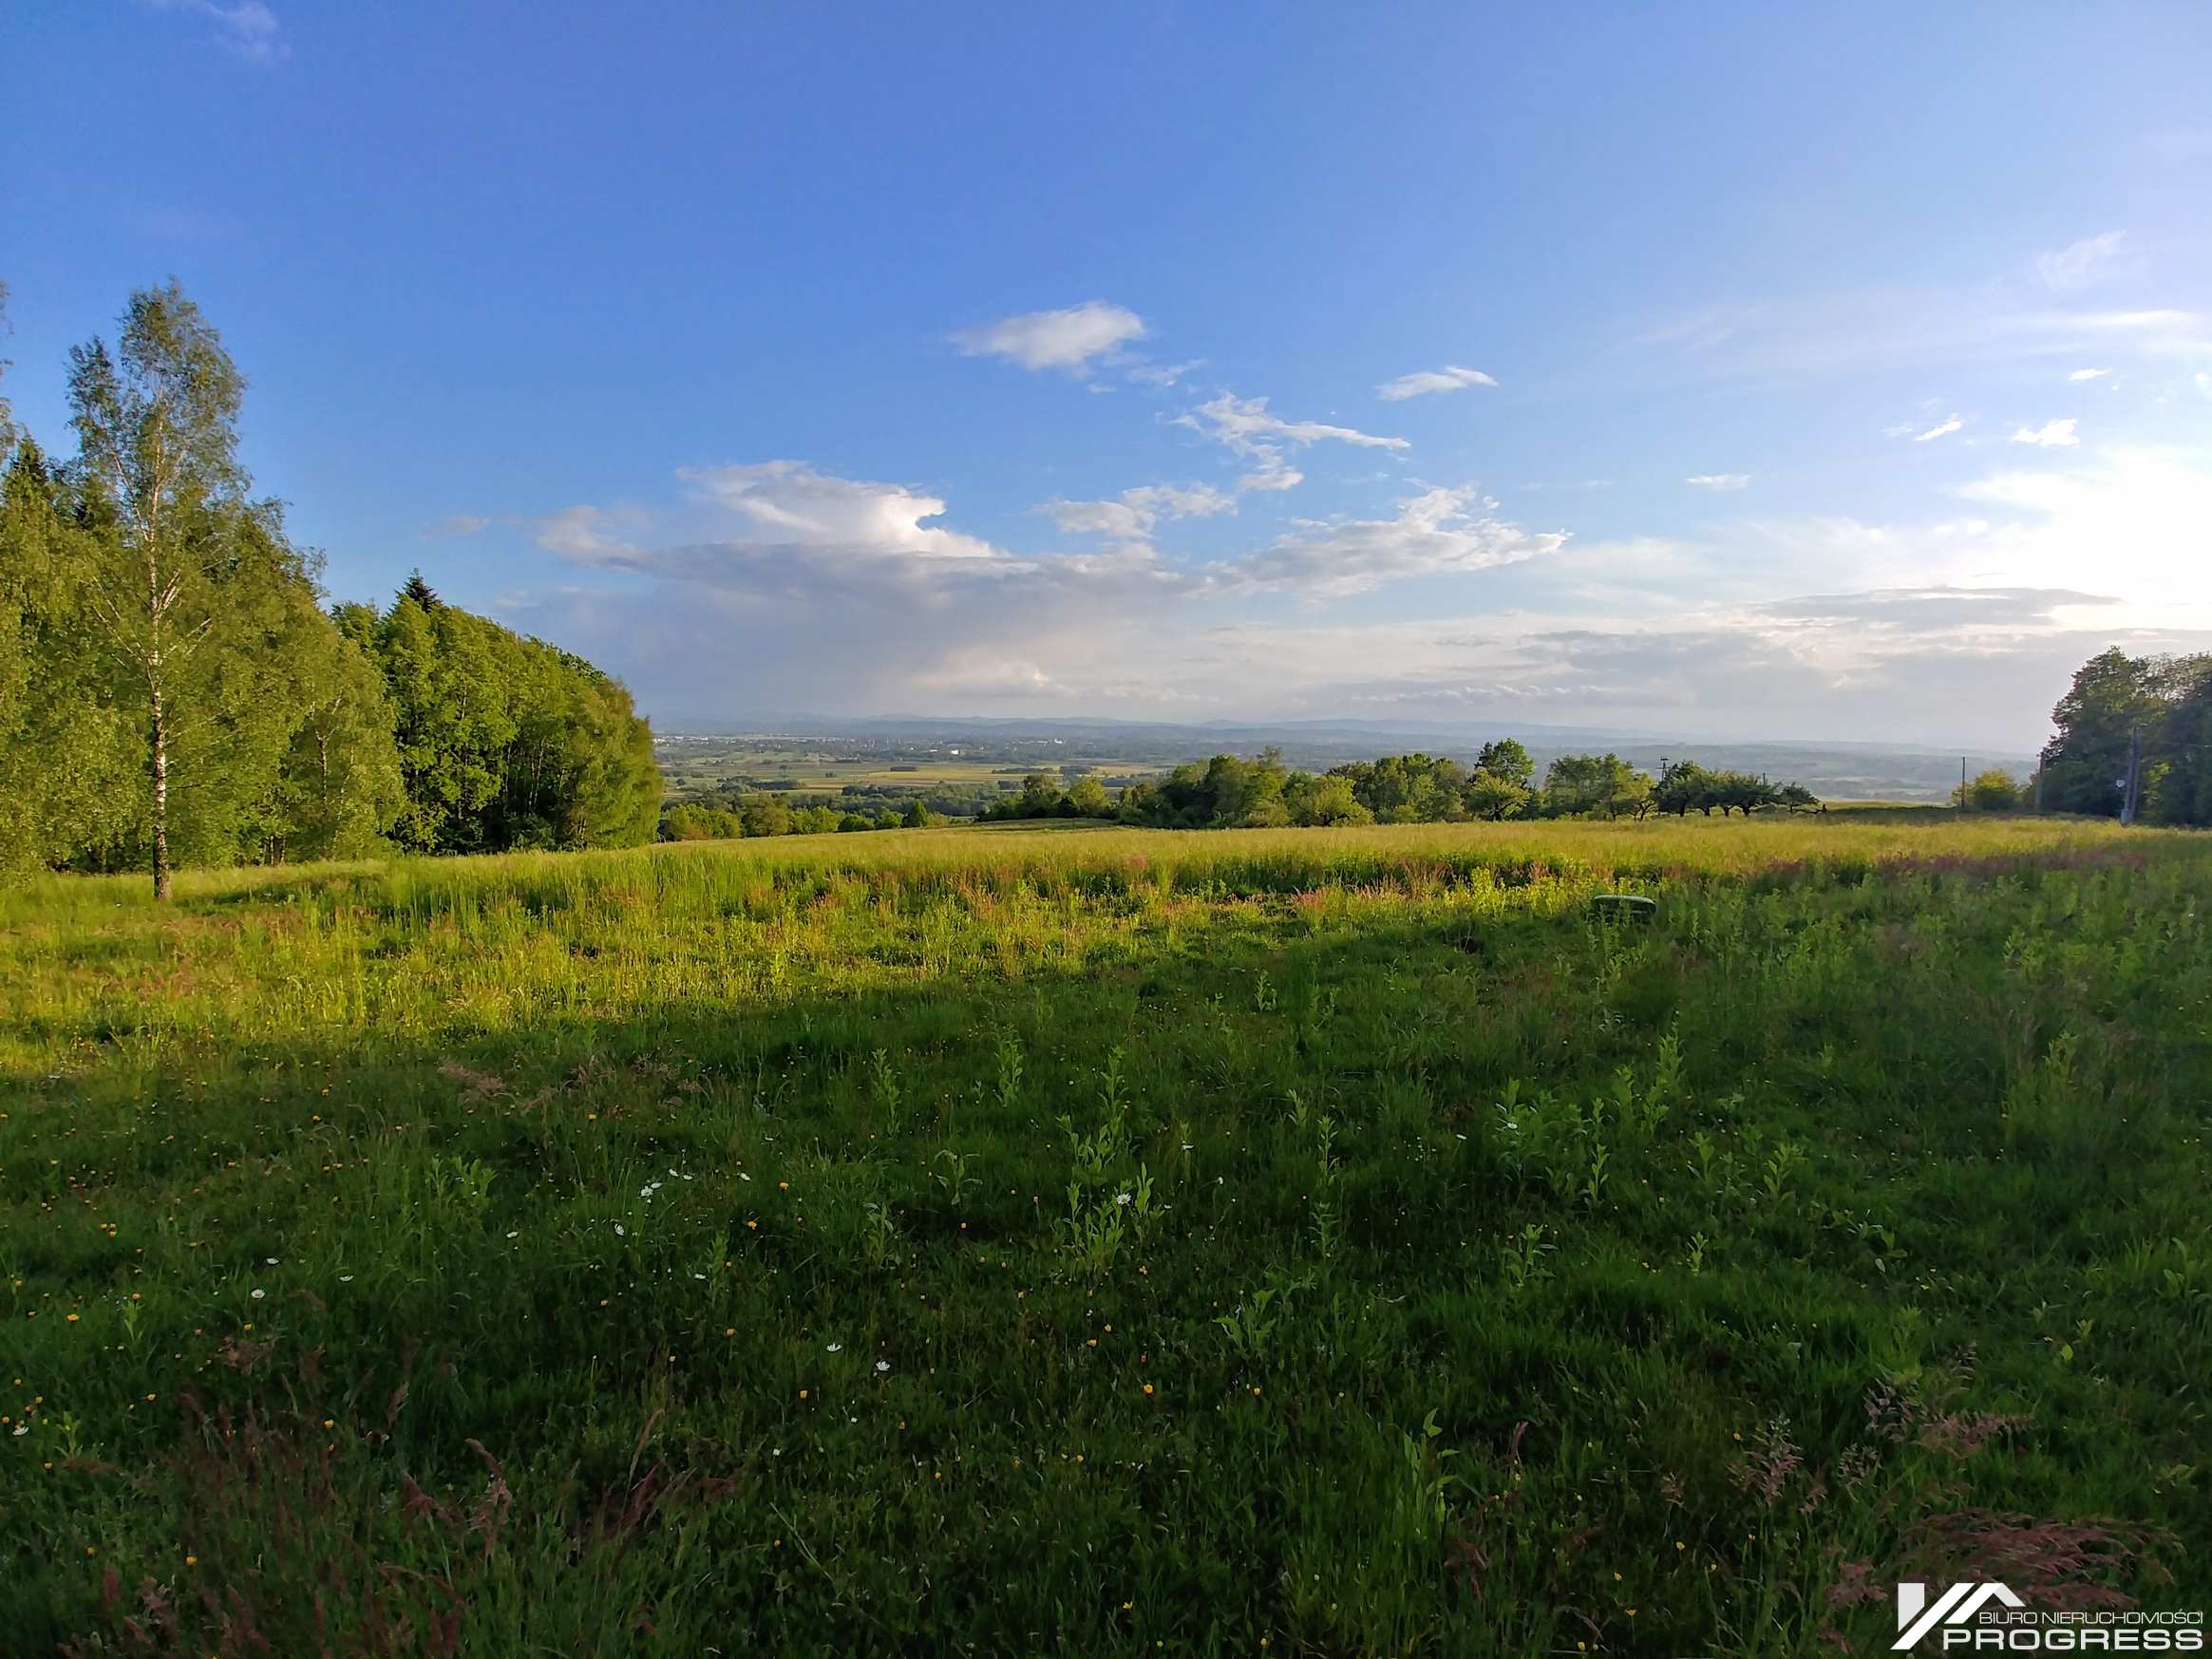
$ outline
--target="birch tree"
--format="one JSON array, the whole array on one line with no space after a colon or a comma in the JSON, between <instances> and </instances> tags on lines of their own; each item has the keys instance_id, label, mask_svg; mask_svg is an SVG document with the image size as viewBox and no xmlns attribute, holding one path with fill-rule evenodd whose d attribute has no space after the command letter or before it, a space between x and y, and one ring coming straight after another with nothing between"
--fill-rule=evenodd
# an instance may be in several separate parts
<instances>
[{"instance_id":1,"label":"birch tree","mask_svg":"<svg viewBox=\"0 0 2212 1659\"><path fill-rule=\"evenodd\" d=\"M98 644L144 723L150 801L150 858L156 897L166 900L171 891L170 805L174 751L180 728L210 712L184 706L204 659L218 648L232 600L225 569L236 557L247 480L236 460L237 422L245 384L214 329L173 280L162 287L134 292L123 315L116 353L98 338L71 351L69 396L80 449L76 469L97 532L81 598Z\"/></svg>"}]
</instances>

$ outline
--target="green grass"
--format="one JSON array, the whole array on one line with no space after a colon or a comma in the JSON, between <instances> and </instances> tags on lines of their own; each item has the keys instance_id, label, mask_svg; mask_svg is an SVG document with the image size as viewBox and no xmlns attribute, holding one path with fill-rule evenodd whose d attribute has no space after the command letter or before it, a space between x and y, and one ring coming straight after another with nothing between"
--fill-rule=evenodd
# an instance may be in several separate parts
<instances>
[{"instance_id":1,"label":"green grass","mask_svg":"<svg viewBox=\"0 0 2212 1659\"><path fill-rule=\"evenodd\" d=\"M9 1652L159 1653L1766 1654L1886 1650L1899 1576L1999 1575L2033 1599L2112 1590L2155 1608L2202 1605L2212 1530L2202 1381L2212 1374L2212 1258L2203 1134L2212 1087L2212 842L2053 821L1857 821L1824 820L1223 833L923 831L564 856L187 874L164 911L134 880L47 880L0 898L0 1621ZM1601 924L1587 900L1611 890L1656 897L1650 926Z\"/></svg>"}]
</instances>

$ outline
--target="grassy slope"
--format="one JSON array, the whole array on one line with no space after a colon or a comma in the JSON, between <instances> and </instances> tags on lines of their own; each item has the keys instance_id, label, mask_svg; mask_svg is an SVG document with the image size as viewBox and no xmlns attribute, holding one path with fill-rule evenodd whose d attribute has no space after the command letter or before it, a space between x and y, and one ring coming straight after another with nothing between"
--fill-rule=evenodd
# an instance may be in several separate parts
<instances>
[{"instance_id":1,"label":"grassy slope","mask_svg":"<svg viewBox=\"0 0 2212 1659\"><path fill-rule=\"evenodd\" d=\"M914 832L612 854L190 875L164 914L133 882L49 882L0 900L0 1619L35 1652L73 1631L88 1652L160 1651L314 1651L314 1607L367 1651L616 1651L1244 1652L1821 1651L1887 1647L1888 1606L1850 1593L2016 1547L2008 1581L2079 1587L2067 1551L2110 1557L2088 1574L2157 1606L2212 1579L2200 1380L2212 1372L2212 1235L2203 1207L2212 947L2201 911L2212 849L2193 839L2036 823L1721 822L1218 834ZM1588 919L1587 895L1619 884L1661 898L1654 926L1616 933ZM2108 1547L2062 1529L2106 1517Z\"/></svg>"}]
</instances>

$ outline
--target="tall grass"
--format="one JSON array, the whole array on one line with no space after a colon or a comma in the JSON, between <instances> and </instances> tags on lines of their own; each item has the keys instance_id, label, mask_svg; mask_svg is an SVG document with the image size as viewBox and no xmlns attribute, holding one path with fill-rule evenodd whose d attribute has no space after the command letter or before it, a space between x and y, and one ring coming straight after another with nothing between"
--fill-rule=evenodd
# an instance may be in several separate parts
<instances>
[{"instance_id":1,"label":"tall grass","mask_svg":"<svg viewBox=\"0 0 2212 1659\"><path fill-rule=\"evenodd\" d=\"M1495 1653L1885 1650L1888 1587L2005 1552L2023 1595L2184 1605L2212 1541L2198 1383L2212 1370L2212 1233L2204 1215L2212 852L2194 839L2051 822L1872 822L1831 820L1247 832L908 832L616 853L191 874L161 910L132 881L49 880L0 898L0 1624L30 1652ZM1650 926L1603 921L1587 900L1618 890L1658 899Z\"/></svg>"}]
</instances>

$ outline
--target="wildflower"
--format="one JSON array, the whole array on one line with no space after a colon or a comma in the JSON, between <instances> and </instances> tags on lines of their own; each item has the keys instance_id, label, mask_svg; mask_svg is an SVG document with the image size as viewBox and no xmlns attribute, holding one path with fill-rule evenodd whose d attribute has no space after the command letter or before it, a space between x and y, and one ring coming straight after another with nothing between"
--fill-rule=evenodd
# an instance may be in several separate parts
<instances>
[{"instance_id":1,"label":"wildflower","mask_svg":"<svg viewBox=\"0 0 2212 1659\"><path fill-rule=\"evenodd\" d=\"M259 1288L254 1288L250 1293L252 1299L258 1301L264 1299L266 1294L265 1291Z\"/></svg>"},{"instance_id":2,"label":"wildflower","mask_svg":"<svg viewBox=\"0 0 2212 1659\"><path fill-rule=\"evenodd\" d=\"M76 1312L71 1312L66 1315L66 1322L74 1323L79 1321L79 1316Z\"/></svg>"},{"instance_id":3,"label":"wildflower","mask_svg":"<svg viewBox=\"0 0 2212 1659\"><path fill-rule=\"evenodd\" d=\"M1127 1207L1132 1201L1132 1195L1125 1191L1117 1195L1116 1201L1118 1206Z\"/></svg>"},{"instance_id":4,"label":"wildflower","mask_svg":"<svg viewBox=\"0 0 2212 1659\"><path fill-rule=\"evenodd\" d=\"M831 1343L826 1346L825 1351L832 1353L836 1353L841 1351L843 1344L840 1343Z\"/></svg>"},{"instance_id":5,"label":"wildflower","mask_svg":"<svg viewBox=\"0 0 2212 1659\"><path fill-rule=\"evenodd\" d=\"M1147 1383L1143 1386L1143 1394L1148 1397L1154 1395L1154 1387L1152 1384Z\"/></svg>"},{"instance_id":6,"label":"wildflower","mask_svg":"<svg viewBox=\"0 0 2212 1659\"><path fill-rule=\"evenodd\" d=\"M887 1373L891 1369L890 1363L884 1360L879 1360L876 1364L876 1371L879 1374Z\"/></svg>"}]
</instances>

